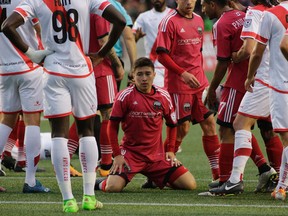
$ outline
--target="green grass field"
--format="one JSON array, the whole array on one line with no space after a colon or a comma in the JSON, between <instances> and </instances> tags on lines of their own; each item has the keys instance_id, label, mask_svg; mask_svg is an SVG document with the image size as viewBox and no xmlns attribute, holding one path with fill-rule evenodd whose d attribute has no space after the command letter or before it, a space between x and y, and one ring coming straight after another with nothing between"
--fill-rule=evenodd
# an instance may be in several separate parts
<instances>
[{"instance_id":1,"label":"green grass field","mask_svg":"<svg viewBox=\"0 0 288 216\"><path fill-rule=\"evenodd\" d=\"M95 212L88 212L81 210L75 214L82 215L172 215L261 215L287 215L288 209L287 203L273 200L269 194L254 194L253 191L257 183L257 170L254 164L250 160L247 165L244 178L245 190L243 194L235 196L219 197L201 197L197 194L207 190L207 185L211 180L211 176L207 158L204 153L201 142L201 128L197 125L191 126L190 131L182 146L182 151L177 156L184 164L192 172L196 179L198 187L195 191L182 191L172 190L168 188L162 190L158 189L140 189L141 185L145 182L145 177L141 175L137 175L130 184L126 187L122 193L104 193L96 190L97 199L103 202L104 208ZM23 194L22 190L25 174L6 170L7 177L0 177L0 185L6 187L7 193L0 193L0 216L13 215L13 216L24 215L63 215L62 210L62 198L56 180L50 160L42 160L39 166L45 168L46 172L37 174L39 180L46 186L51 188L52 193L46 194ZM74 177L72 180L74 196L80 204L82 197L82 178ZM72 160L72 164L79 169L80 167L79 161L76 155ZM264 146L263 142L260 138L257 127L254 131L262 147ZM47 121L43 121L42 127L42 131L48 131Z\"/></svg>"}]
</instances>

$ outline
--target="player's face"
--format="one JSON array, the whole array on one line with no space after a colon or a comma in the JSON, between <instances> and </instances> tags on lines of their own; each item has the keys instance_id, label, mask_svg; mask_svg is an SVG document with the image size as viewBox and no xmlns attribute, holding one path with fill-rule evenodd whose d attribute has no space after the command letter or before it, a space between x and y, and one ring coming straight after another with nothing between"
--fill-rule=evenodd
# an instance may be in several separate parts
<instances>
[{"instance_id":1,"label":"player's face","mask_svg":"<svg viewBox=\"0 0 288 216\"><path fill-rule=\"evenodd\" d=\"M215 3L213 1L207 2L205 0L201 0L202 10L202 12L206 14L209 18L211 20L215 18L217 18L215 12Z\"/></svg>"},{"instance_id":2,"label":"player's face","mask_svg":"<svg viewBox=\"0 0 288 216\"><path fill-rule=\"evenodd\" d=\"M195 6L196 0L176 0L177 6L177 10L178 10L180 14L188 18L192 18L192 16Z\"/></svg>"},{"instance_id":3,"label":"player's face","mask_svg":"<svg viewBox=\"0 0 288 216\"><path fill-rule=\"evenodd\" d=\"M163 11L164 8L165 10L165 4L166 6L165 1L166 0L151 0L151 2L156 11L160 11L159 12Z\"/></svg>"},{"instance_id":4,"label":"player's face","mask_svg":"<svg viewBox=\"0 0 288 216\"><path fill-rule=\"evenodd\" d=\"M155 75L155 73L153 70L153 68L146 66L142 67L140 67L135 69L134 74L135 84L138 90L144 93L150 93Z\"/></svg>"}]
</instances>

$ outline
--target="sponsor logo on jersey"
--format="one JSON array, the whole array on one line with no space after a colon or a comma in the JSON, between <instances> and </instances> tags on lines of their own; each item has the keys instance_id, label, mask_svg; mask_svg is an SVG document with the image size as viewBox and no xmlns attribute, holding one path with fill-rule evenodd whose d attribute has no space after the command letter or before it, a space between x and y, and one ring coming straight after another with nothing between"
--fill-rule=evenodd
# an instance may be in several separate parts
<instances>
[{"instance_id":1,"label":"sponsor logo on jersey","mask_svg":"<svg viewBox=\"0 0 288 216\"><path fill-rule=\"evenodd\" d=\"M0 5L4 5L11 4L11 0L0 0Z\"/></svg>"},{"instance_id":2,"label":"sponsor logo on jersey","mask_svg":"<svg viewBox=\"0 0 288 216\"><path fill-rule=\"evenodd\" d=\"M246 28L250 27L252 22L252 19L245 19L244 26Z\"/></svg>"}]
</instances>

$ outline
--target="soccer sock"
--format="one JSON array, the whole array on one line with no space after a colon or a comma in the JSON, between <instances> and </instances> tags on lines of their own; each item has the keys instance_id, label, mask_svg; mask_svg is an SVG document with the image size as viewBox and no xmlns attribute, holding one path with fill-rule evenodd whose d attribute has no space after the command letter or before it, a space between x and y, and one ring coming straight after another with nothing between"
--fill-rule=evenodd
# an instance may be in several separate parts
<instances>
[{"instance_id":1,"label":"soccer sock","mask_svg":"<svg viewBox=\"0 0 288 216\"><path fill-rule=\"evenodd\" d=\"M231 183L237 183L242 180L245 167L248 160L252 151L252 146L251 141L252 135L250 131L244 130L237 130L235 134L235 146L233 164L233 168L229 179Z\"/></svg>"},{"instance_id":2,"label":"soccer sock","mask_svg":"<svg viewBox=\"0 0 288 216\"><path fill-rule=\"evenodd\" d=\"M52 138L51 153L51 160L54 167L54 169L59 187L62 194L63 200L72 199L73 197L71 184L70 175L70 160L68 148L67 146L68 140L62 137L55 137L57 138Z\"/></svg>"},{"instance_id":3,"label":"soccer sock","mask_svg":"<svg viewBox=\"0 0 288 216\"><path fill-rule=\"evenodd\" d=\"M3 155L10 156L12 156L12 153L11 153L14 146L17 140L17 135L18 125L18 121L10 134L4 149Z\"/></svg>"},{"instance_id":4,"label":"soccer sock","mask_svg":"<svg viewBox=\"0 0 288 216\"><path fill-rule=\"evenodd\" d=\"M18 138L15 145L18 147L17 158L17 165L23 167L27 166L26 165L26 158L24 146L25 127L25 124L23 120L19 120L18 123L17 138Z\"/></svg>"},{"instance_id":5,"label":"soccer sock","mask_svg":"<svg viewBox=\"0 0 288 216\"><path fill-rule=\"evenodd\" d=\"M40 157L41 142L40 131L40 127L38 126L26 126L25 131L25 136L24 141L26 148L26 163L27 167L26 170L25 183L26 183L30 186L35 186L36 182L35 176L36 176L37 165L38 165Z\"/></svg>"},{"instance_id":6,"label":"soccer sock","mask_svg":"<svg viewBox=\"0 0 288 216\"><path fill-rule=\"evenodd\" d=\"M108 131L108 120L103 120L102 122L100 134L100 138L101 156L101 168L107 170L111 169L108 167L106 167L112 164L112 148L109 142Z\"/></svg>"},{"instance_id":7,"label":"soccer sock","mask_svg":"<svg viewBox=\"0 0 288 216\"><path fill-rule=\"evenodd\" d=\"M285 147L282 154L282 159L280 169L279 180L277 185L276 190L279 190L281 186L284 190L287 188L288 184L288 153L288 147Z\"/></svg>"},{"instance_id":8,"label":"soccer sock","mask_svg":"<svg viewBox=\"0 0 288 216\"><path fill-rule=\"evenodd\" d=\"M76 125L75 121L71 126L69 130L69 134L68 147L70 157L71 159L73 155L76 151L79 145L79 138L77 132Z\"/></svg>"},{"instance_id":9,"label":"soccer sock","mask_svg":"<svg viewBox=\"0 0 288 216\"><path fill-rule=\"evenodd\" d=\"M270 165L275 169L278 174L280 169L281 163L281 159L283 150L283 146L281 141L278 135L277 135L266 141L265 142L266 150Z\"/></svg>"},{"instance_id":10,"label":"soccer sock","mask_svg":"<svg viewBox=\"0 0 288 216\"><path fill-rule=\"evenodd\" d=\"M84 194L87 195L94 195L94 187L96 179L96 174L95 170L97 165L98 157L98 153L96 141L95 137L81 137L79 141L80 146L79 147L79 153L81 164L82 171L83 175L83 186Z\"/></svg>"},{"instance_id":11,"label":"soccer sock","mask_svg":"<svg viewBox=\"0 0 288 216\"><path fill-rule=\"evenodd\" d=\"M207 157L208 157L209 162L212 173L213 180L215 180L219 178L219 161L220 145L219 140L217 135L212 135L214 136L202 136L202 139L203 147Z\"/></svg>"},{"instance_id":12,"label":"soccer sock","mask_svg":"<svg viewBox=\"0 0 288 216\"><path fill-rule=\"evenodd\" d=\"M104 192L106 192L106 190L107 178L103 180L99 185L99 189L103 191Z\"/></svg>"},{"instance_id":13,"label":"soccer sock","mask_svg":"<svg viewBox=\"0 0 288 216\"><path fill-rule=\"evenodd\" d=\"M94 135L96 139L98 149L98 153L99 159L97 160L100 160L101 156L100 138L101 122L101 116L97 114L95 117L94 122Z\"/></svg>"},{"instance_id":14,"label":"soccer sock","mask_svg":"<svg viewBox=\"0 0 288 216\"><path fill-rule=\"evenodd\" d=\"M219 181L222 182L226 182L229 178L231 173L233 160L234 150L234 143L221 143L220 147L219 162L219 173L220 173L219 177Z\"/></svg>"},{"instance_id":15,"label":"soccer sock","mask_svg":"<svg viewBox=\"0 0 288 216\"><path fill-rule=\"evenodd\" d=\"M11 132L12 132L12 128L9 127L5 125L0 123L0 135L1 133L0 142L0 154L2 154L6 143Z\"/></svg>"}]
</instances>

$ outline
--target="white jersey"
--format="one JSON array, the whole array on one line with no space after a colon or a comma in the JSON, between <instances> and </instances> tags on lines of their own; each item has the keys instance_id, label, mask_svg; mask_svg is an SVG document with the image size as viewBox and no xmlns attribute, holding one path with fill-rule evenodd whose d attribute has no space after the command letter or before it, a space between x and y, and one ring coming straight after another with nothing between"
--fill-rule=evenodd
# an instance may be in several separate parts
<instances>
[{"instance_id":1,"label":"white jersey","mask_svg":"<svg viewBox=\"0 0 288 216\"><path fill-rule=\"evenodd\" d=\"M270 53L270 61L269 63L270 67L269 71L270 83L270 87L276 91L288 94L288 77L287 73L288 69L288 61L285 59L280 50L280 42L287 28L287 23L286 19L288 12L288 2L285 1L276 6L265 11L260 23L258 34L256 37L256 40L265 45L269 45Z\"/></svg>"},{"instance_id":2,"label":"white jersey","mask_svg":"<svg viewBox=\"0 0 288 216\"><path fill-rule=\"evenodd\" d=\"M101 16L103 12L110 3L105 0L52 0L25 0L17 7L15 11L22 15L25 20L28 18L38 17L38 18L42 27L41 37L42 35L42 41L46 49L55 51L54 53L46 57L44 63L44 70L48 73L60 76L71 77L86 77L94 71L90 60L87 56L89 49L89 43L90 13L97 14Z\"/></svg>"},{"instance_id":3,"label":"white jersey","mask_svg":"<svg viewBox=\"0 0 288 216\"><path fill-rule=\"evenodd\" d=\"M12 44L9 40L4 34L0 32L0 75L14 75L20 73L28 72L32 71L37 67L40 65L34 63L22 52L16 48ZM30 47L34 49L38 49L39 43L36 33L34 29L34 22L30 17L27 22L23 25L16 29L22 38ZM0 1L0 18L7 18L13 11L22 0L14 0L12 1Z\"/></svg>"},{"instance_id":4,"label":"white jersey","mask_svg":"<svg viewBox=\"0 0 288 216\"><path fill-rule=\"evenodd\" d=\"M253 7L249 7L246 13L245 19L245 23L244 23L241 35L241 39L250 38L255 39L258 32L260 21L263 15L264 11L268 9L269 8L262 5L258 5ZM266 84L269 84L269 62L270 56L269 51L269 47L267 46L262 58L262 60L257 70L256 76L256 80L260 80Z\"/></svg>"},{"instance_id":5,"label":"white jersey","mask_svg":"<svg viewBox=\"0 0 288 216\"><path fill-rule=\"evenodd\" d=\"M157 56L156 51L156 39L158 31L158 27L161 21L172 9L171 9L167 7L166 8L163 12L157 12L154 8L150 10L140 14L137 18L133 26L132 30L135 32L138 28L142 28L142 31L147 34L144 38L144 44L146 57L150 58L154 63L156 69L164 69L164 66L156 60Z\"/></svg>"}]
</instances>

